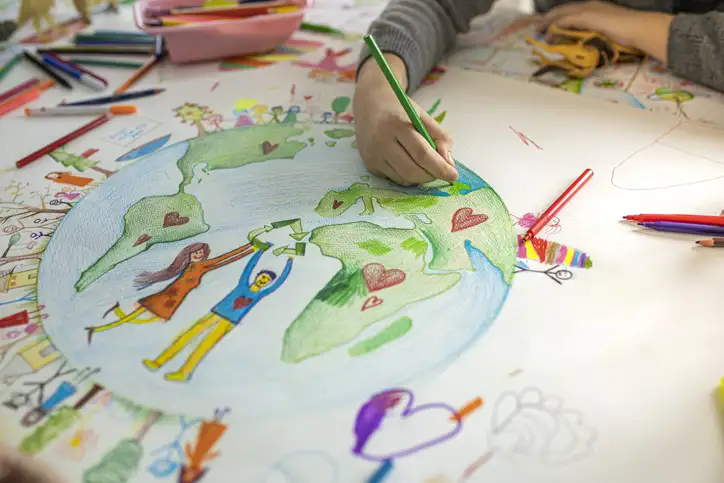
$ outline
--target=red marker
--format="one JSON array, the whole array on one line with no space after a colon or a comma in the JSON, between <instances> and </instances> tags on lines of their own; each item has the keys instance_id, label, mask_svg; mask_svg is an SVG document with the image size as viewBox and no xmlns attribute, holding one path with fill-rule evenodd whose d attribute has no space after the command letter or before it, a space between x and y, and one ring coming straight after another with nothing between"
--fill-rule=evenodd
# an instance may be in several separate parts
<instances>
[{"instance_id":1,"label":"red marker","mask_svg":"<svg viewBox=\"0 0 724 483\"><path fill-rule=\"evenodd\" d=\"M591 169L586 169L564 192L539 218L535 223L526 233L522 238L523 243L533 238L548 224L585 184L594 174Z\"/></svg>"}]
</instances>

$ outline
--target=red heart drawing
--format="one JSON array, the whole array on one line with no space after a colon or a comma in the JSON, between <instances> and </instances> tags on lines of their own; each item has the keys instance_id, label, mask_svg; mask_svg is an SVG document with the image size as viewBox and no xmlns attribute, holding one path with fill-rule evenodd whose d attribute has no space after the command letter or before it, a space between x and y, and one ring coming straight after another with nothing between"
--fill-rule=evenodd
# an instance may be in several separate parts
<instances>
[{"instance_id":1,"label":"red heart drawing","mask_svg":"<svg viewBox=\"0 0 724 483\"><path fill-rule=\"evenodd\" d=\"M234 310L238 310L251 304L252 303L252 299L243 296L239 296L241 297L238 297L234 300L233 305Z\"/></svg>"},{"instance_id":2,"label":"red heart drawing","mask_svg":"<svg viewBox=\"0 0 724 483\"><path fill-rule=\"evenodd\" d=\"M452 227L451 232L455 232L476 226L484 222L488 219L488 216L484 214L473 214L472 208L460 208L453 214L452 221Z\"/></svg>"},{"instance_id":3,"label":"red heart drawing","mask_svg":"<svg viewBox=\"0 0 724 483\"><path fill-rule=\"evenodd\" d=\"M304 97L305 102L306 101L308 101L312 99L312 96L306 95Z\"/></svg>"},{"instance_id":4,"label":"red heart drawing","mask_svg":"<svg viewBox=\"0 0 724 483\"><path fill-rule=\"evenodd\" d=\"M134 241L133 247L137 246L151 239L152 238L150 235L143 233L145 234L140 235L135 242Z\"/></svg>"},{"instance_id":5,"label":"red heart drawing","mask_svg":"<svg viewBox=\"0 0 724 483\"><path fill-rule=\"evenodd\" d=\"M364 311L370 308L373 308L380 305L384 302L383 300L375 296L371 296L364 302L361 311Z\"/></svg>"},{"instance_id":6,"label":"red heart drawing","mask_svg":"<svg viewBox=\"0 0 724 483\"><path fill-rule=\"evenodd\" d=\"M273 145L268 141L264 141L262 144L262 150L264 155L267 155L272 152L279 147L279 144L273 144Z\"/></svg>"},{"instance_id":7,"label":"red heart drawing","mask_svg":"<svg viewBox=\"0 0 724 483\"><path fill-rule=\"evenodd\" d=\"M339 208L343 203L343 202L338 200L334 200L333 203L333 209L335 210Z\"/></svg>"},{"instance_id":8,"label":"red heart drawing","mask_svg":"<svg viewBox=\"0 0 724 483\"><path fill-rule=\"evenodd\" d=\"M185 224L190 221L190 217L181 217L178 212L171 212L164 215L163 228L166 228L174 226L180 226Z\"/></svg>"},{"instance_id":9,"label":"red heart drawing","mask_svg":"<svg viewBox=\"0 0 724 483\"><path fill-rule=\"evenodd\" d=\"M402 270L396 269L386 269L382 264L376 263L368 263L362 270L363 277L365 280L369 292L374 292L400 284L405 281L406 275Z\"/></svg>"}]
</instances>

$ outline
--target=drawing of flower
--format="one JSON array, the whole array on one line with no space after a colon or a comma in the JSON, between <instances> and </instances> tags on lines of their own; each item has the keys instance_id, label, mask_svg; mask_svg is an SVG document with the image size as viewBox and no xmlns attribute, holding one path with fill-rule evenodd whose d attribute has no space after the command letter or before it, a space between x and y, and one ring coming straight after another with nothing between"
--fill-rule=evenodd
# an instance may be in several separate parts
<instances>
[{"instance_id":1,"label":"drawing of flower","mask_svg":"<svg viewBox=\"0 0 724 483\"><path fill-rule=\"evenodd\" d=\"M214 115L214 111L208 107L193 103L185 103L182 105L173 109L176 117L180 118L182 123L186 124L187 123L192 124L197 128L198 136L202 136L208 133L207 132L202 123L207 120L208 116Z\"/></svg>"},{"instance_id":2,"label":"drawing of flower","mask_svg":"<svg viewBox=\"0 0 724 483\"><path fill-rule=\"evenodd\" d=\"M584 458L592 452L596 437L595 429L585 423L583 415L576 410L565 408L563 400L556 396L544 395L538 388L527 388L518 393L510 392L503 393L498 399L494 408L489 436L491 448L495 453L514 459L524 459L545 464L568 464Z\"/></svg>"}]
</instances>

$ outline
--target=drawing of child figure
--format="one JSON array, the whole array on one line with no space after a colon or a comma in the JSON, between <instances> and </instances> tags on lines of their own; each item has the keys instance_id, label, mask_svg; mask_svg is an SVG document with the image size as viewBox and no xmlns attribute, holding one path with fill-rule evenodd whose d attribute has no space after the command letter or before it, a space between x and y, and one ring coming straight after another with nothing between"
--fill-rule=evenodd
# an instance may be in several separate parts
<instances>
[{"instance_id":1,"label":"drawing of child figure","mask_svg":"<svg viewBox=\"0 0 724 483\"><path fill-rule=\"evenodd\" d=\"M182 249L169 266L159 271L153 272L143 272L135 280L135 284L141 289L157 283L175 278L173 282L161 291L146 297L138 301L139 308L130 313L126 314L117 302L104 316L112 312L119 318L115 321L107 324L84 328L88 333L88 341L90 345L93 335L97 332L107 331L127 323L142 324L169 320L189 293L200 285L203 276L207 273L243 258L252 252L252 247L250 243L209 260L210 248L207 243L193 243ZM144 313L149 316L143 318Z\"/></svg>"},{"instance_id":2,"label":"drawing of child figure","mask_svg":"<svg viewBox=\"0 0 724 483\"><path fill-rule=\"evenodd\" d=\"M197 337L203 333L207 333L179 370L165 374L165 379L171 381L186 381L191 378L194 371L206 355L233 329L240 324L241 320L264 298L278 289L286 280L291 270L293 261L290 256L279 278L272 270L261 270L251 281L251 276L264 251L253 248L256 252L249 261L243 271L236 287L211 309L209 313L180 333L174 341L155 359L144 359L143 364L152 371L156 371L177 355Z\"/></svg>"}]
</instances>

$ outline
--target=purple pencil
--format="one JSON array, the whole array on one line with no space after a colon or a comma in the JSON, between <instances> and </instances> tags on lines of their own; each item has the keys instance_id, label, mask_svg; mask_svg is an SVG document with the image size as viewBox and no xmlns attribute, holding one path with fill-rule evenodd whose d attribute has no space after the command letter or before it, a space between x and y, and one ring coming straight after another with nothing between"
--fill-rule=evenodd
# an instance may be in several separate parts
<instances>
[{"instance_id":1,"label":"purple pencil","mask_svg":"<svg viewBox=\"0 0 724 483\"><path fill-rule=\"evenodd\" d=\"M33 78L29 80L20 84L1 94L0 95L0 102L2 102L13 97L18 94L27 90L39 83L41 81L37 78Z\"/></svg>"},{"instance_id":2,"label":"purple pencil","mask_svg":"<svg viewBox=\"0 0 724 483\"><path fill-rule=\"evenodd\" d=\"M705 235L724 235L724 227L702 224L683 223L671 222L645 222L638 225L659 231L688 234Z\"/></svg>"}]
</instances>

